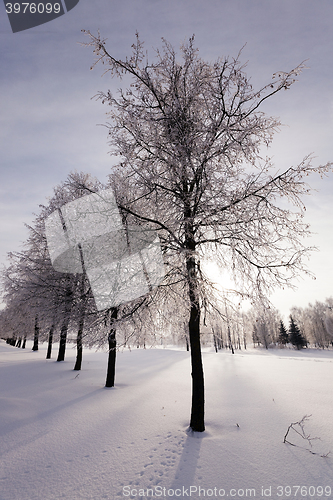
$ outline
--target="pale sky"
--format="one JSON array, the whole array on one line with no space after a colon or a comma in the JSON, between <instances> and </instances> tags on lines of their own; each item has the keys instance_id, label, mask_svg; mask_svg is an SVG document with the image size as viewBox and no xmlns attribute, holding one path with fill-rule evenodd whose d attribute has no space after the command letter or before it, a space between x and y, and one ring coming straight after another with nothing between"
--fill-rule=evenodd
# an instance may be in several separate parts
<instances>
[{"instance_id":1,"label":"pale sky","mask_svg":"<svg viewBox=\"0 0 333 500\"><path fill-rule=\"evenodd\" d=\"M106 107L92 98L99 90L119 87L120 83L107 76L101 78L102 66L89 70L94 60L91 49L82 47L79 43L86 41L80 29L87 29L106 38L108 49L120 58L128 55L137 30L151 55L163 37L176 46L194 34L202 58L212 61L221 56L235 56L244 45L241 60L248 63L247 72L255 86L265 85L275 71L291 69L306 59L308 67L289 91L279 94L262 108L268 114L280 117L285 126L276 137L271 150L277 168L282 169L301 161L306 154L315 153L314 165L333 161L332 141L333 119L333 61L333 2L329 0L184 0L80 0L79 4L65 15L46 24L13 34L5 10L4 2L0 2L0 100L1 140L0 227L0 262L5 264L7 252L18 250L28 235L23 223L30 223L55 186L66 178L69 172L75 170L88 172L105 182L113 161L108 154L107 129L98 125L107 122ZM325 181L315 177L309 181L318 191L306 199L307 219L315 233L308 244L320 248L308 262L308 268L316 274L316 280L300 279L296 293L286 290L277 292L272 298L273 303L285 315L292 305L303 306L333 295L333 271L331 263L331 250L333 243L333 224L331 218L333 211L333 173Z\"/></svg>"}]
</instances>

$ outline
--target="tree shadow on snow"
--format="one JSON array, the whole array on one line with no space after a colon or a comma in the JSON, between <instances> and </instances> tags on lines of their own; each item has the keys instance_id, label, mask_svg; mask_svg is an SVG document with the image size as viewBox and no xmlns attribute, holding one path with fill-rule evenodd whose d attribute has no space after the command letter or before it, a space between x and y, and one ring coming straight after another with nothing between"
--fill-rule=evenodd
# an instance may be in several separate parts
<instances>
[{"instance_id":1,"label":"tree shadow on snow","mask_svg":"<svg viewBox=\"0 0 333 500\"><path fill-rule=\"evenodd\" d=\"M200 455L200 451L202 440L207 434L204 432L195 432L188 430L186 438L177 468L175 472L174 479L170 488L174 490L179 489L188 488L195 484L194 479L198 466L198 462Z\"/></svg>"}]
</instances>

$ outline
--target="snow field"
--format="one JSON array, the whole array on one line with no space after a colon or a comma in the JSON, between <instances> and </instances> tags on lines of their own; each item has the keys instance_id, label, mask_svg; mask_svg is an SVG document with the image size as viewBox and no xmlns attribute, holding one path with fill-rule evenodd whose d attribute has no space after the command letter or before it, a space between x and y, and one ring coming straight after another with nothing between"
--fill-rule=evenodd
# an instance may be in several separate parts
<instances>
[{"instance_id":1,"label":"snow field","mask_svg":"<svg viewBox=\"0 0 333 500\"><path fill-rule=\"evenodd\" d=\"M227 351L203 353L206 388L206 432L192 436L186 433L190 414L191 397L190 358L186 351L174 349L134 349L117 355L116 388L104 389L107 353L84 350L82 372L73 372L75 350L68 346L65 363L45 359L46 346L33 353L28 342L27 350L17 349L0 342L0 500L92 500L148 497L163 498L243 498L253 496L257 498L333 498L333 450L332 409L333 352L312 350L242 350L233 355ZM304 429L313 437L317 436L322 439L313 443L313 451L322 454L332 450L332 456L325 458L283 443L283 438L291 422L299 421L305 414L313 414ZM296 435L293 442L302 446L308 445ZM302 490L292 487L303 486Z\"/></svg>"}]
</instances>

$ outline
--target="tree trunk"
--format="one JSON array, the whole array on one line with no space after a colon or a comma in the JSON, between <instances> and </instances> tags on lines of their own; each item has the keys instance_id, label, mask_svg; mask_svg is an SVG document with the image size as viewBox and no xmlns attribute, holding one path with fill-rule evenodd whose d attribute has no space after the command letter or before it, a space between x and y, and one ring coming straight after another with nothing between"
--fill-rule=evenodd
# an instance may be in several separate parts
<instances>
[{"instance_id":1,"label":"tree trunk","mask_svg":"<svg viewBox=\"0 0 333 500\"><path fill-rule=\"evenodd\" d=\"M65 357L66 344L68 328L70 319L70 315L72 306L72 299L73 295L71 286L69 285L66 291L63 323L60 334L60 338L58 355L57 362L64 361Z\"/></svg>"},{"instance_id":2,"label":"tree trunk","mask_svg":"<svg viewBox=\"0 0 333 500\"><path fill-rule=\"evenodd\" d=\"M218 346L216 337L213 333L214 344L214 348L216 353L218 353Z\"/></svg>"},{"instance_id":3,"label":"tree trunk","mask_svg":"<svg viewBox=\"0 0 333 500\"><path fill-rule=\"evenodd\" d=\"M78 331L77 338L77 349L76 362L74 368L74 370L78 371L81 370L82 360L83 349L82 340L83 335L84 319L85 309L84 311L84 307L82 312L81 310L81 312Z\"/></svg>"},{"instance_id":4,"label":"tree trunk","mask_svg":"<svg viewBox=\"0 0 333 500\"><path fill-rule=\"evenodd\" d=\"M38 347L39 333L38 319L38 315L36 315L35 320L34 340L34 341L32 349L34 351L38 351Z\"/></svg>"},{"instance_id":5,"label":"tree trunk","mask_svg":"<svg viewBox=\"0 0 333 500\"><path fill-rule=\"evenodd\" d=\"M110 330L108 338L109 348L107 374L106 380L105 387L114 387L115 379L115 374L116 352L116 334L115 321L117 318L118 308L116 307L111 308L111 313Z\"/></svg>"},{"instance_id":6,"label":"tree trunk","mask_svg":"<svg viewBox=\"0 0 333 500\"><path fill-rule=\"evenodd\" d=\"M217 354L218 350L217 335L215 333L214 328L212 328L212 331L214 346L215 351Z\"/></svg>"},{"instance_id":7,"label":"tree trunk","mask_svg":"<svg viewBox=\"0 0 333 500\"><path fill-rule=\"evenodd\" d=\"M68 321L66 320L65 319L61 329L60 336L59 348L57 360L58 362L63 361L64 361L65 357L66 344L68 328Z\"/></svg>"},{"instance_id":8,"label":"tree trunk","mask_svg":"<svg viewBox=\"0 0 333 500\"><path fill-rule=\"evenodd\" d=\"M16 347L19 348L21 347L22 339L22 337L19 337L16 344Z\"/></svg>"},{"instance_id":9,"label":"tree trunk","mask_svg":"<svg viewBox=\"0 0 333 500\"><path fill-rule=\"evenodd\" d=\"M76 362L74 368L77 371L81 370L83 349L82 339L83 337L84 324L86 308L86 302L87 298L85 294L85 290L86 274L85 265L84 261L82 248L79 243L79 248L82 268L83 272L81 277L80 292L80 302L79 319L79 323L77 337L77 349Z\"/></svg>"},{"instance_id":10,"label":"tree trunk","mask_svg":"<svg viewBox=\"0 0 333 500\"><path fill-rule=\"evenodd\" d=\"M232 354L234 354L234 350L233 345L231 338L231 336L230 327L228 323L228 338L229 344L229 348L230 350L231 348Z\"/></svg>"},{"instance_id":11,"label":"tree trunk","mask_svg":"<svg viewBox=\"0 0 333 500\"><path fill-rule=\"evenodd\" d=\"M22 349L25 349L26 347L26 334L23 339Z\"/></svg>"},{"instance_id":12,"label":"tree trunk","mask_svg":"<svg viewBox=\"0 0 333 500\"><path fill-rule=\"evenodd\" d=\"M192 376L192 402L190 426L193 431L202 432L205 430L204 417L204 377L201 352L200 337L200 309L195 304L191 304L191 308L189 325L190 335L191 356Z\"/></svg>"},{"instance_id":13,"label":"tree trunk","mask_svg":"<svg viewBox=\"0 0 333 500\"><path fill-rule=\"evenodd\" d=\"M187 269L189 290L190 306L189 333L191 351L192 383L192 403L190 423L190 427L193 431L202 432L205 430L204 417L204 377L202 361L200 338L200 309L198 288L196 262L193 253L187 257ZM188 248L194 250L193 240L188 242Z\"/></svg>"},{"instance_id":14,"label":"tree trunk","mask_svg":"<svg viewBox=\"0 0 333 500\"><path fill-rule=\"evenodd\" d=\"M49 332L48 343L48 347L47 352L46 359L51 359L52 347L53 340L54 324L52 324Z\"/></svg>"}]
</instances>

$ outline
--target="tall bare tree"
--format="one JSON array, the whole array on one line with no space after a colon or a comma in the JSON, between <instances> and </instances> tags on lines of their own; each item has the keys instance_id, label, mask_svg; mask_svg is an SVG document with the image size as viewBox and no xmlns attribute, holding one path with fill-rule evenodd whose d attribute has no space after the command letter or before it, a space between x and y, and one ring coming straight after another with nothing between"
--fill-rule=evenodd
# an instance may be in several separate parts
<instances>
[{"instance_id":1,"label":"tall bare tree","mask_svg":"<svg viewBox=\"0 0 333 500\"><path fill-rule=\"evenodd\" d=\"M268 83L258 90L253 88L240 62L240 57L219 59L212 63L201 60L192 38L182 46L179 58L172 46L164 40L162 50L157 50L155 60L149 60L138 35L131 55L123 61L108 51L104 39L87 32L89 42L97 57L97 62L103 63L106 73L114 77L125 78L132 83L114 96L110 91L97 93L97 97L110 106L109 136L113 154L120 156L119 165L113 169L112 178L129 190L126 206L120 207L141 222L150 223L160 234L167 265L178 259L177 272L185 282L187 291L192 370L192 404L190 430L204 431L204 379L200 341L200 317L205 295L204 276L199 262L206 253L213 253L219 264L233 272L240 295L263 298L275 285L288 285L299 272L304 270L302 259L308 250L301 241L309 232L302 220L303 203L300 198L310 190L303 179L312 172L326 173L332 165L313 166L309 155L296 166L292 166L283 171L274 168L270 159L263 159L262 149L269 145L280 124L278 119L266 116L260 109L262 103L281 91L289 89L302 69L302 64L290 71L276 73ZM281 198L290 202L289 208L279 202Z\"/></svg>"}]
</instances>

